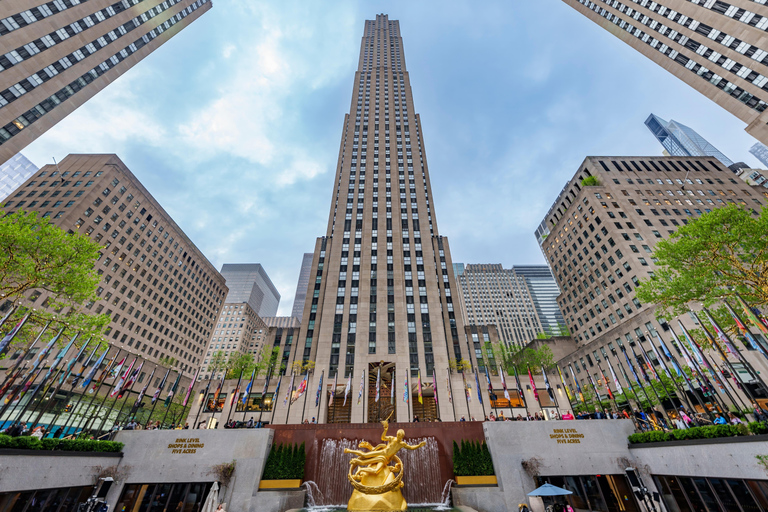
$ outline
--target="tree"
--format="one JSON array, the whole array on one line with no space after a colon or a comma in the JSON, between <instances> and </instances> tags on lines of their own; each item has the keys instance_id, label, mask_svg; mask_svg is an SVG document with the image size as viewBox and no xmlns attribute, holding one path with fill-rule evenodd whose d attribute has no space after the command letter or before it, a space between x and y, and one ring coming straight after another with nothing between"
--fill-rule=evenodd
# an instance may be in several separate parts
<instances>
[{"instance_id":1,"label":"tree","mask_svg":"<svg viewBox=\"0 0 768 512\"><path fill-rule=\"evenodd\" d=\"M208 366L208 370L213 374L214 374L227 368L228 363L228 359L224 352L219 350L212 354L211 361Z\"/></svg>"},{"instance_id":2,"label":"tree","mask_svg":"<svg viewBox=\"0 0 768 512\"><path fill-rule=\"evenodd\" d=\"M45 293L44 307L33 310L24 330L17 335L14 345L25 345L35 336L40 326L49 321L58 326L68 326L70 332L81 332L81 339L93 338L98 340L102 331L110 321L107 315L95 315L86 310L99 299L96 291L100 278L93 268L100 255L101 247L85 236L77 233L69 234L43 217L38 217L37 212L19 211L6 216L0 209L0 297L15 303L30 297L36 298ZM30 311L21 308L10 321L14 321Z\"/></svg>"},{"instance_id":3,"label":"tree","mask_svg":"<svg viewBox=\"0 0 768 512\"><path fill-rule=\"evenodd\" d=\"M537 349L529 347L521 350L515 350L502 343L496 343L493 348L496 358L500 363L508 374L515 369L519 372L527 372L529 367L533 371L540 370L542 366L546 369L551 368L554 364L554 357L552 351L549 346L544 345Z\"/></svg>"},{"instance_id":4,"label":"tree","mask_svg":"<svg viewBox=\"0 0 768 512\"><path fill-rule=\"evenodd\" d=\"M248 353L233 353L229 358L227 368L228 366L227 378L239 378L241 374L248 378L250 377L250 373L256 368L256 363L252 354Z\"/></svg>"},{"instance_id":5,"label":"tree","mask_svg":"<svg viewBox=\"0 0 768 512\"><path fill-rule=\"evenodd\" d=\"M768 209L763 208L759 216L755 217L751 209L736 205L728 205L701 216L681 227L667 239L658 242L654 251L658 267L653 276L641 282L636 295L640 301L657 305L662 315L679 315L688 311L690 302L700 302L709 307L725 299L733 298L738 293L752 306L764 306L768 304Z\"/></svg>"},{"instance_id":6,"label":"tree","mask_svg":"<svg viewBox=\"0 0 768 512\"><path fill-rule=\"evenodd\" d=\"M600 186L601 184L599 180L596 176L587 176L581 180L581 185L585 187L592 186Z\"/></svg>"}]
</instances>

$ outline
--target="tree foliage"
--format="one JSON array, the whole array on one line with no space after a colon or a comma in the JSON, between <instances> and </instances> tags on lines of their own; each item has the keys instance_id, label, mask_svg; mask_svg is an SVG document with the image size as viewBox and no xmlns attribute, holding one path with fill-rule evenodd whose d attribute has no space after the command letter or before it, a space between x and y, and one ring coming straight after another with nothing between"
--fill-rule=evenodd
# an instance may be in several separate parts
<instances>
[{"instance_id":1,"label":"tree foliage","mask_svg":"<svg viewBox=\"0 0 768 512\"><path fill-rule=\"evenodd\" d=\"M654 251L658 267L653 277L642 281L637 290L637 297L643 302L659 305L659 313L666 315L679 315L688 311L690 302L700 302L709 307L724 299L733 298L738 293L752 306L768 306L768 209L764 208L759 216L754 216L751 209L735 205L728 205L701 216L681 227L667 239L658 242Z\"/></svg>"},{"instance_id":2,"label":"tree foliage","mask_svg":"<svg viewBox=\"0 0 768 512\"><path fill-rule=\"evenodd\" d=\"M101 331L110 323L107 315L94 315L88 310L99 298L95 291L100 279L94 268L101 247L82 234L69 234L34 212L19 211L6 216L0 209L0 298L16 303L45 294L43 307L33 309L25 326L14 341L14 346L25 346L37 335L41 326L50 321L53 327L68 326L68 332L81 332L81 339L100 339ZM31 310L20 307L9 321L15 322Z\"/></svg>"},{"instance_id":3,"label":"tree foliage","mask_svg":"<svg viewBox=\"0 0 768 512\"><path fill-rule=\"evenodd\" d=\"M544 345L537 349L529 347L517 351L515 347L510 347L503 343L497 343L493 345L493 350L496 359L503 367L508 374L513 372L515 368L519 373L526 372L530 367L532 371L540 370L542 366L547 369L551 368L554 363L554 357L552 351L549 346Z\"/></svg>"}]
</instances>

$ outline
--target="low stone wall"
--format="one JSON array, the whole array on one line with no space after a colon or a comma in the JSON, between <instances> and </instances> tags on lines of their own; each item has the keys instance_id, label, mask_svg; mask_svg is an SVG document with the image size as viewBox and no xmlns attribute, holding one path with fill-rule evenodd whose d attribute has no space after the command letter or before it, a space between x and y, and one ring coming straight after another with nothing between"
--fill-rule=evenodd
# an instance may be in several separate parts
<instances>
[{"instance_id":1,"label":"low stone wall","mask_svg":"<svg viewBox=\"0 0 768 512\"><path fill-rule=\"evenodd\" d=\"M41 489L69 487L79 487L93 485L97 480L100 473L107 468L112 468L119 465L122 453L99 453L55 452L20 450L0 450L0 492L23 491Z\"/></svg>"}]
</instances>

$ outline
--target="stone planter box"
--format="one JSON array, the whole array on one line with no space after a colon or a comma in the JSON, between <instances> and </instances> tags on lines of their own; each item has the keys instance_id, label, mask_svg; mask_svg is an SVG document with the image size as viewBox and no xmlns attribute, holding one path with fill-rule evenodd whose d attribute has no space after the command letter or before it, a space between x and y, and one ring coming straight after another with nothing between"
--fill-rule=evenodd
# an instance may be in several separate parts
<instances>
[{"instance_id":1,"label":"stone planter box","mask_svg":"<svg viewBox=\"0 0 768 512\"><path fill-rule=\"evenodd\" d=\"M494 474L490 476L456 476L456 484L461 486L465 485L472 486L497 486L497 478Z\"/></svg>"},{"instance_id":2,"label":"stone planter box","mask_svg":"<svg viewBox=\"0 0 768 512\"><path fill-rule=\"evenodd\" d=\"M282 479L278 480L261 480L259 484L259 490L280 489L297 489L301 487L302 481L301 479Z\"/></svg>"}]
</instances>

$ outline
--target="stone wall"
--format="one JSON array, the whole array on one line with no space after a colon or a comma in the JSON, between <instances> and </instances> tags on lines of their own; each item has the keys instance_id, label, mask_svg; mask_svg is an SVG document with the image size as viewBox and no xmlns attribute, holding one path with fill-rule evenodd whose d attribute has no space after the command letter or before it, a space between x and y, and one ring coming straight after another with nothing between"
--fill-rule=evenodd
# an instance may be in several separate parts
<instances>
[{"instance_id":1,"label":"stone wall","mask_svg":"<svg viewBox=\"0 0 768 512\"><path fill-rule=\"evenodd\" d=\"M120 454L80 454L68 452L33 452L18 450L0 450L0 492L21 491L51 488L91 486L96 482L100 473L107 468L117 467L120 462Z\"/></svg>"}]
</instances>

